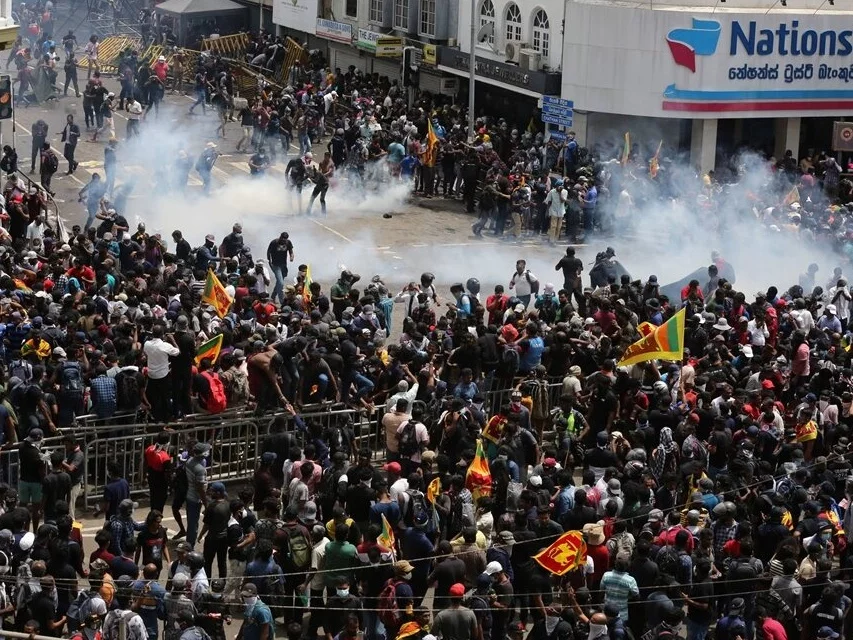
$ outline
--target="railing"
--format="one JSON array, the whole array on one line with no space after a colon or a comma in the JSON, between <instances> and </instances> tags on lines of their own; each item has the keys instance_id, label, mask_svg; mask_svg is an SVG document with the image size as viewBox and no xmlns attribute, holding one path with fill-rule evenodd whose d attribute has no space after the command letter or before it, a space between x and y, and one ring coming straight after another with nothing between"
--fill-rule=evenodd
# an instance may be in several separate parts
<instances>
[{"instance_id":1,"label":"railing","mask_svg":"<svg viewBox=\"0 0 853 640\"><path fill-rule=\"evenodd\" d=\"M263 442L275 420L282 416L289 420L288 431L296 436L298 444L303 445L309 440L306 431L296 429L291 415L282 411L257 415L247 409L234 409L216 415L194 414L180 421L167 424L140 421L140 415L135 412L118 414L108 419L87 415L78 417L73 432L84 453L83 491L86 508L99 504L107 478L107 465L116 463L135 497L147 495L148 489L143 452L165 428L172 433L170 449L174 454L183 449L191 439L211 443L212 450L208 476L210 481L248 480L254 471L262 450ZM375 459L382 459L385 453L385 435L381 423L385 404L378 405L372 414L338 405L327 403L303 407L299 415L309 431L313 425L319 425L322 432L337 421L351 419L358 449L367 448ZM19 474L18 448L0 450L0 480L16 487ZM493 412L509 402L512 388L503 388L486 392L486 408ZM45 438L41 443L44 455L63 446L63 434ZM562 389L562 381L556 382L549 381L549 399L551 408L558 402Z\"/></svg>"},{"instance_id":2,"label":"railing","mask_svg":"<svg viewBox=\"0 0 853 640\"><path fill-rule=\"evenodd\" d=\"M66 242L68 238L68 234L60 215L59 207L54 198L42 187L40 183L33 179L19 168L16 173L26 181L28 190L31 187L38 187L43 193L48 203L46 219L46 223L56 234L58 239L61 243Z\"/></svg>"}]
</instances>

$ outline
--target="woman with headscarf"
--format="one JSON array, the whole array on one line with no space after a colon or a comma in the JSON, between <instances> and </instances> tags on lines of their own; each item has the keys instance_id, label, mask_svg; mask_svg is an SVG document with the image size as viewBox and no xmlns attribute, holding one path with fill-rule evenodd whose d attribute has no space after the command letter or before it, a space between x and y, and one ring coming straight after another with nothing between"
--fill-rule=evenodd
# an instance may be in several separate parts
<instances>
[{"instance_id":1,"label":"woman with headscarf","mask_svg":"<svg viewBox=\"0 0 853 640\"><path fill-rule=\"evenodd\" d=\"M659 483L665 473L676 471L678 466L678 448L673 440L672 429L669 427L662 427L659 437L659 445L652 451L650 465L651 470Z\"/></svg>"}]
</instances>

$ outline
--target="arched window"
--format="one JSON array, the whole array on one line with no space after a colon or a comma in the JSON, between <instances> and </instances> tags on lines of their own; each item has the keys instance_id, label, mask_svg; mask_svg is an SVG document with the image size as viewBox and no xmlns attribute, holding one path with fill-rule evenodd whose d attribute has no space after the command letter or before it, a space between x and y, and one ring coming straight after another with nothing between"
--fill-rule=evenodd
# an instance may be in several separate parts
<instances>
[{"instance_id":1,"label":"arched window","mask_svg":"<svg viewBox=\"0 0 853 640\"><path fill-rule=\"evenodd\" d=\"M489 24L495 25L495 9L492 0L484 0L480 6L480 26L482 27ZM484 41L491 45L494 45L494 32L492 35Z\"/></svg>"},{"instance_id":2,"label":"arched window","mask_svg":"<svg viewBox=\"0 0 853 640\"><path fill-rule=\"evenodd\" d=\"M505 12L505 39L507 43L512 42L521 42L522 38L522 17L519 7L514 2L507 5Z\"/></svg>"},{"instance_id":3,"label":"arched window","mask_svg":"<svg viewBox=\"0 0 853 640\"><path fill-rule=\"evenodd\" d=\"M544 60L548 58L550 49L550 26L547 14L543 9L538 9L533 16L532 33L532 42L533 48L541 54Z\"/></svg>"}]
</instances>

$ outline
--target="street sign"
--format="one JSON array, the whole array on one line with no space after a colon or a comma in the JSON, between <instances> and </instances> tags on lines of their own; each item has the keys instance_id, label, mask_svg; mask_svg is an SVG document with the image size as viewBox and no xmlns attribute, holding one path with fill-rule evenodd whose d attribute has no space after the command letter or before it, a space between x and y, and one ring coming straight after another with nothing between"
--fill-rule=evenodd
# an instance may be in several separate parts
<instances>
[{"instance_id":1,"label":"street sign","mask_svg":"<svg viewBox=\"0 0 853 640\"><path fill-rule=\"evenodd\" d=\"M541 119L543 123L559 125L560 126L569 127L573 126L572 119L571 117L566 118L566 117L557 116L549 114L542 112Z\"/></svg>"},{"instance_id":2,"label":"street sign","mask_svg":"<svg viewBox=\"0 0 853 640\"><path fill-rule=\"evenodd\" d=\"M572 127L573 111L573 101L553 96L543 96L542 99L541 119L543 123L554 124L561 126L568 127Z\"/></svg>"},{"instance_id":3,"label":"street sign","mask_svg":"<svg viewBox=\"0 0 853 640\"><path fill-rule=\"evenodd\" d=\"M552 96L542 96L543 105L551 105L556 107L560 107L572 109L573 107L573 101Z\"/></svg>"}]
</instances>

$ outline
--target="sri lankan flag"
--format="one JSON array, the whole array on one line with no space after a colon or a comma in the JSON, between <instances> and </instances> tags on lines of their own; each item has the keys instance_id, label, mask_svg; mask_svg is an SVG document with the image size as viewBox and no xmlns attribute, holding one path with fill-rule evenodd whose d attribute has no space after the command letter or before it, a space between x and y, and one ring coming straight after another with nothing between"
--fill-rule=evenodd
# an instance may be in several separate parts
<instances>
[{"instance_id":1,"label":"sri lankan flag","mask_svg":"<svg viewBox=\"0 0 853 640\"><path fill-rule=\"evenodd\" d=\"M303 285L303 290L302 292L303 300L306 305L310 305L311 301L310 284L311 286L312 280L310 264L306 264L306 273Z\"/></svg>"},{"instance_id":2,"label":"sri lankan flag","mask_svg":"<svg viewBox=\"0 0 853 640\"><path fill-rule=\"evenodd\" d=\"M620 164L623 166L627 165L630 157L631 145L630 137L630 133L626 132L624 136L624 145L623 150L621 154L620 160Z\"/></svg>"},{"instance_id":3,"label":"sri lankan flag","mask_svg":"<svg viewBox=\"0 0 853 640\"><path fill-rule=\"evenodd\" d=\"M199 365L202 360L208 359L213 363L218 359L221 349L223 341L223 334L218 334L202 344L197 348L195 359L195 364Z\"/></svg>"},{"instance_id":4,"label":"sri lankan flag","mask_svg":"<svg viewBox=\"0 0 853 640\"><path fill-rule=\"evenodd\" d=\"M638 325L637 330L639 334L643 337L647 336L653 332L657 327L650 322L644 321Z\"/></svg>"},{"instance_id":5,"label":"sri lankan flag","mask_svg":"<svg viewBox=\"0 0 853 640\"><path fill-rule=\"evenodd\" d=\"M428 128L426 140L426 150L423 154L422 159L422 165L429 167L435 166L437 155L439 140L435 133L430 118L427 121Z\"/></svg>"},{"instance_id":6,"label":"sri lankan flag","mask_svg":"<svg viewBox=\"0 0 853 640\"><path fill-rule=\"evenodd\" d=\"M629 346L616 366L623 366L656 359L680 361L683 357L685 309L681 308L674 316L657 328L651 333Z\"/></svg>"},{"instance_id":7,"label":"sri lankan flag","mask_svg":"<svg viewBox=\"0 0 853 640\"><path fill-rule=\"evenodd\" d=\"M482 439L478 439L475 457L467 471L466 478L466 487L471 491L475 503L481 497L491 495L492 479L487 459L484 452Z\"/></svg>"},{"instance_id":8,"label":"sri lankan flag","mask_svg":"<svg viewBox=\"0 0 853 640\"><path fill-rule=\"evenodd\" d=\"M662 146L662 140L661 140L656 151L656 152L649 162L649 173L651 178L654 179L656 178L659 170L659 158Z\"/></svg>"},{"instance_id":9,"label":"sri lankan flag","mask_svg":"<svg viewBox=\"0 0 853 640\"><path fill-rule=\"evenodd\" d=\"M426 494L426 498L429 503L434 505L437 497L441 492L441 482L438 476L432 480L428 486Z\"/></svg>"},{"instance_id":10,"label":"sri lankan flag","mask_svg":"<svg viewBox=\"0 0 853 640\"><path fill-rule=\"evenodd\" d=\"M207 276L204 290L201 298L202 302L213 306L217 314L220 318L225 316L233 301L226 290L212 270L209 270Z\"/></svg>"},{"instance_id":11,"label":"sri lankan flag","mask_svg":"<svg viewBox=\"0 0 853 640\"><path fill-rule=\"evenodd\" d=\"M376 541L381 545L392 551L395 549L395 538L393 530L383 512L382 517L382 530Z\"/></svg>"}]
</instances>

